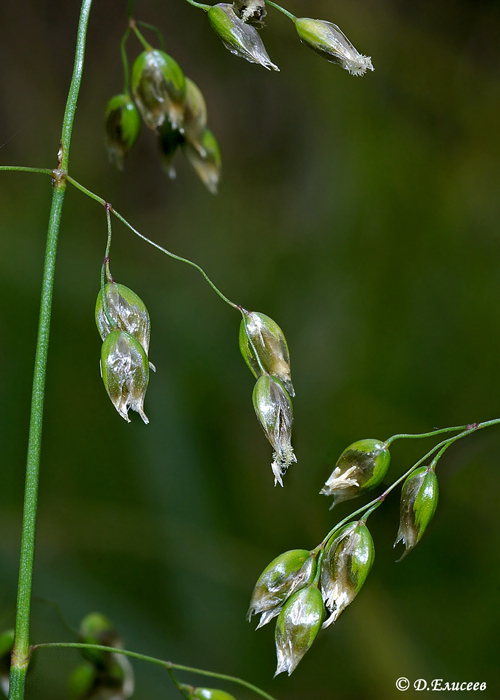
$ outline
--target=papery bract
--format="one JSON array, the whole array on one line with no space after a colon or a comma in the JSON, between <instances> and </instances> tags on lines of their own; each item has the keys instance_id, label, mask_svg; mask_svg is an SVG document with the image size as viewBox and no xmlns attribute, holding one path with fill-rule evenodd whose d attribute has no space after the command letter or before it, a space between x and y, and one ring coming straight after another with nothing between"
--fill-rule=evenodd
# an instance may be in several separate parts
<instances>
[{"instance_id":1,"label":"papery bract","mask_svg":"<svg viewBox=\"0 0 500 700\"><path fill-rule=\"evenodd\" d=\"M208 128L204 128L199 145L193 145L186 139L182 146L184 153L198 175L209 191L213 194L217 194L219 182L221 177L222 163L220 151L218 143L212 132Z\"/></svg>"},{"instance_id":2,"label":"papery bract","mask_svg":"<svg viewBox=\"0 0 500 700\"><path fill-rule=\"evenodd\" d=\"M321 589L325 606L331 615L322 626L326 627L334 622L346 607L352 602L364 583L373 564L375 555L374 544L370 533L363 520L347 524L334 534L325 549L321 571Z\"/></svg>"},{"instance_id":3,"label":"papery bract","mask_svg":"<svg viewBox=\"0 0 500 700\"><path fill-rule=\"evenodd\" d=\"M150 318L146 306L137 294L124 285L114 282L105 284L105 290L108 313L117 326L113 329L110 325L104 311L102 295L102 291L99 291L96 303L95 313L96 323L103 341L112 330L119 329L127 332L138 340L147 354L149 349L150 337Z\"/></svg>"},{"instance_id":4,"label":"papery bract","mask_svg":"<svg viewBox=\"0 0 500 700\"><path fill-rule=\"evenodd\" d=\"M344 450L337 462L334 470L326 482L324 488L320 491L321 495L334 496L332 508L340 502L354 498L369 490L374 488L380 484L386 475L390 462L390 453L386 445L382 441L374 439L364 439L354 443Z\"/></svg>"},{"instance_id":5,"label":"papery bract","mask_svg":"<svg viewBox=\"0 0 500 700\"><path fill-rule=\"evenodd\" d=\"M146 50L134 62L131 81L134 98L144 121L149 128L155 130L162 126L165 119L169 119L174 129L182 129L183 125L186 90L186 80L181 68L173 58L161 50Z\"/></svg>"},{"instance_id":6,"label":"papery bract","mask_svg":"<svg viewBox=\"0 0 500 700\"><path fill-rule=\"evenodd\" d=\"M103 343L101 354L101 371L104 384L109 396L117 411L129 423L128 413L129 408L139 413L146 425L149 421L144 412L144 399L149 380L149 368L147 356L142 346L137 339L125 331L115 330L108 334Z\"/></svg>"},{"instance_id":7,"label":"papery bract","mask_svg":"<svg viewBox=\"0 0 500 700\"><path fill-rule=\"evenodd\" d=\"M324 616L324 606L320 591L313 585L298 591L286 602L277 619L275 636L277 659L277 668L275 676L286 671L290 676L312 644L322 624Z\"/></svg>"},{"instance_id":8,"label":"papery bract","mask_svg":"<svg viewBox=\"0 0 500 700\"><path fill-rule=\"evenodd\" d=\"M201 155L205 156L205 150L202 145L203 136L207 125L207 107L202 92L192 80L186 77L186 97L184 115L184 135L187 141L193 146L199 150Z\"/></svg>"},{"instance_id":9,"label":"papery bract","mask_svg":"<svg viewBox=\"0 0 500 700\"><path fill-rule=\"evenodd\" d=\"M113 97L108 103L105 118L106 144L111 163L116 165L119 170L123 170L124 160L126 155L135 143L140 131L140 117L136 106L128 95L122 94Z\"/></svg>"},{"instance_id":10,"label":"papery bract","mask_svg":"<svg viewBox=\"0 0 500 700\"><path fill-rule=\"evenodd\" d=\"M273 455L272 471L275 477L275 482L283 486L282 477L288 468L296 459L291 443L293 419L293 410L291 400L287 391L279 381L266 374L258 378L253 393L253 404L258 419L268 439L275 451Z\"/></svg>"},{"instance_id":11,"label":"papery bract","mask_svg":"<svg viewBox=\"0 0 500 700\"><path fill-rule=\"evenodd\" d=\"M218 34L224 45L231 53L252 63L257 63L268 69L279 70L277 66L271 62L261 38L255 28L245 23L235 12L232 5L228 3L221 3L211 6L208 12L208 18L213 29Z\"/></svg>"},{"instance_id":12,"label":"papery bract","mask_svg":"<svg viewBox=\"0 0 500 700\"><path fill-rule=\"evenodd\" d=\"M352 75L361 77L368 70L374 70L372 65L371 58L360 54L336 24L326 21L307 18L295 18L295 24L300 40L330 62L338 64Z\"/></svg>"},{"instance_id":13,"label":"papery bract","mask_svg":"<svg viewBox=\"0 0 500 700\"><path fill-rule=\"evenodd\" d=\"M242 355L255 377L259 377L264 373L269 374L282 382L291 397L295 396L290 373L290 358L287 343L282 330L274 320L262 313L242 310L243 317L240 327L239 342Z\"/></svg>"},{"instance_id":14,"label":"papery bract","mask_svg":"<svg viewBox=\"0 0 500 700\"><path fill-rule=\"evenodd\" d=\"M415 470L405 481L402 488L400 508L400 525L395 545L402 540L406 549L400 559L406 556L419 542L434 514L438 504L439 490L437 478L434 470L429 467L422 467Z\"/></svg>"},{"instance_id":15,"label":"papery bract","mask_svg":"<svg viewBox=\"0 0 500 700\"><path fill-rule=\"evenodd\" d=\"M316 569L315 558L311 556L308 550L290 550L278 556L267 566L259 578L254 588L247 616L249 622L253 614L262 614L257 629L268 623L272 619L279 614L286 600L296 591L312 582Z\"/></svg>"}]
</instances>

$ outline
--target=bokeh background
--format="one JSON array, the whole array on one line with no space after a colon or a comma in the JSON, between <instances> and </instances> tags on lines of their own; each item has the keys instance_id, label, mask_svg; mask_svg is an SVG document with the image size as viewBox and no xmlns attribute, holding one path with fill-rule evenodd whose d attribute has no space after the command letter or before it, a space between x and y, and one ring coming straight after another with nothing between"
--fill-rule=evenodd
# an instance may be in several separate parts
<instances>
[{"instance_id":1,"label":"bokeh background","mask_svg":"<svg viewBox=\"0 0 500 700\"><path fill-rule=\"evenodd\" d=\"M319 637L292 677L272 678L275 667L273 624L257 632L244 619L254 581L269 561L288 548L313 548L358 502L329 511L330 499L317 495L341 451L353 441L500 417L500 135L500 5L492 0L348 0L289 0L290 11L337 22L361 52L372 56L376 72L355 79L299 44L291 22L271 8L263 37L278 74L229 55L209 27L204 13L179 0L137 0L135 16L162 28L168 49L205 93L212 128L223 152L224 178L218 198L209 194L179 155L175 183L162 172L154 134L144 128L122 174L110 167L102 142L105 103L123 87L119 45L126 23L126 2L95 0L90 22L85 69L72 144L70 174L109 201L142 232L177 253L198 261L231 300L274 317L285 331L292 355L297 465L290 469L284 489L273 488L269 447L254 416L251 397L254 382L238 351L238 314L221 302L195 270L164 257L116 222L111 260L114 277L140 294L152 315L151 357L157 368L146 398L147 428L134 413L130 426L120 419L108 399L99 376L100 340L92 317L107 233L103 208L71 188L67 194L60 237L47 387L34 594L58 603L71 626L94 609L110 616L129 649L243 677L262 686L279 700L392 700L398 677L487 682L484 693L442 693L441 697L499 698L500 430L493 427L457 444L440 463L441 501L433 522L418 548L399 565L392 547L399 523L397 493L370 520L378 557L364 589L338 622ZM30 392L50 185L45 176L0 173L0 457L0 607L4 629L13 623L7 612L15 603ZM0 5L0 163L55 167L63 110L72 70L79 3L20 0ZM26 695L31 700L65 700L68 674L79 664L77 652L41 652ZM163 670L136 662L137 700L178 697ZM34 601L32 637L36 641L72 640L50 605ZM400 441L395 444L388 484L430 448L432 441ZM127 45L130 61L142 50L133 36ZM224 685L241 700L251 695Z\"/></svg>"}]
</instances>

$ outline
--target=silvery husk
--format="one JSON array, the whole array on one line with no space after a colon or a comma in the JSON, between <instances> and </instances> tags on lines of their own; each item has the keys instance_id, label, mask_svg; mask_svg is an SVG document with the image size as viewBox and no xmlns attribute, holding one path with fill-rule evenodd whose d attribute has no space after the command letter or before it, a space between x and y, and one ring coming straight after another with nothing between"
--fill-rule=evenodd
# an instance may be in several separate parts
<instances>
[{"instance_id":1,"label":"silvery husk","mask_svg":"<svg viewBox=\"0 0 500 700\"><path fill-rule=\"evenodd\" d=\"M250 622L252 615L262 614L257 629L268 623L272 619L279 614L286 600L296 591L310 584L314 577L316 569L316 562L308 550L290 550L280 555L269 564L258 579L253 591L247 617Z\"/></svg>"},{"instance_id":2,"label":"silvery husk","mask_svg":"<svg viewBox=\"0 0 500 700\"><path fill-rule=\"evenodd\" d=\"M282 477L288 468L296 459L291 443L293 416L292 403L287 391L279 381L266 374L258 378L253 393L253 404L258 419L268 439L275 451L273 455L272 469L276 482L283 486Z\"/></svg>"},{"instance_id":3,"label":"silvery husk","mask_svg":"<svg viewBox=\"0 0 500 700\"><path fill-rule=\"evenodd\" d=\"M100 613L94 612L85 616L80 623L79 632L79 641L85 644L89 644L113 647L121 647L121 641L111 621L105 616ZM94 665L103 666L109 661L110 653L101 650L89 649L82 649L82 656Z\"/></svg>"},{"instance_id":4,"label":"silvery husk","mask_svg":"<svg viewBox=\"0 0 500 700\"><path fill-rule=\"evenodd\" d=\"M150 50L142 52L134 63L132 71L132 89L135 101L147 126L155 131L168 119L174 129L183 129L183 124L186 89L185 77L180 67L174 59L164 52L159 50Z\"/></svg>"},{"instance_id":5,"label":"silvery husk","mask_svg":"<svg viewBox=\"0 0 500 700\"><path fill-rule=\"evenodd\" d=\"M322 624L324 616L324 606L320 591L314 586L308 586L295 593L286 603L279 615L276 625L275 637L277 658L277 668L275 676L286 671L289 677L311 646Z\"/></svg>"},{"instance_id":6,"label":"silvery husk","mask_svg":"<svg viewBox=\"0 0 500 700\"><path fill-rule=\"evenodd\" d=\"M213 194L217 194L219 182L221 177L222 164L220 151L217 140L211 131L206 127L203 132L199 145L193 145L186 139L182 145L183 152L200 178L207 188Z\"/></svg>"},{"instance_id":7,"label":"silvery husk","mask_svg":"<svg viewBox=\"0 0 500 700\"><path fill-rule=\"evenodd\" d=\"M132 409L139 414L146 425L149 421L144 412L144 401L149 379L149 368L147 356L142 346L138 340L125 331L115 330L108 334L103 343L101 354L101 372L104 384L109 396L117 411L129 423L128 410Z\"/></svg>"},{"instance_id":8,"label":"silvery husk","mask_svg":"<svg viewBox=\"0 0 500 700\"><path fill-rule=\"evenodd\" d=\"M186 77L186 98L184 114L184 135L187 141L193 146L199 150L202 156L206 155L202 142L204 132L207 126L207 110L205 101L202 92L192 80Z\"/></svg>"},{"instance_id":9,"label":"silvery husk","mask_svg":"<svg viewBox=\"0 0 500 700\"><path fill-rule=\"evenodd\" d=\"M173 165L173 160L177 152L179 146L184 143L184 138L180 131L173 128L169 120L165 120L162 125L158 130L158 140L161 160L164 170L171 179L175 179L176 175L175 169Z\"/></svg>"},{"instance_id":10,"label":"silvery husk","mask_svg":"<svg viewBox=\"0 0 500 700\"><path fill-rule=\"evenodd\" d=\"M241 353L247 364L256 378L265 373L269 374L282 382L291 397L295 396L290 373L290 358L286 339L280 327L269 317L262 313L242 310L243 318L240 326L239 341Z\"/></svg>"},{"instance_id":11,"label":"silvery husk","mask_svg":"<svg viewBox=\"0 0 500 700\"><path fill-rule=\"evenodd\" d=\"M195 688L193 693L190 697L196 700L237 700L234 696L226 692L219 689L203 688Z\"/></svg>"},{"instance_id":12,"label":"silvery husk","mask_svg":"<svg viewBox=\"0 0 500 700\"><path fill-rule=\"evenodd\" d=\"M133 695L134 687L134 674L130 662L126 657L116 653L92 649L82 649L82 655L91 664L81 666L75 670L70 680L70 696L76 700L100 700L105 697L111 700L125 700ZM109 619L100 613L95 612L89 614L81 621L79 631L79 641L83 643L118 648L122 648L122 642Z\"/></svg>"},{"instance_id":13,"label":"silvery husk","mask_svg":"<svg viewBox=\"0 0 500 700\"><path fill-rule=\"evenodd\" d=\"M139 134L140 128L140 117L137 108L129 96L124 94L120 94L113 97L109 102L107 106L105 118L106 144L110 160L119 170L123 170L124 159L129 150L132 148Z\"/></svg>"},{"instance_id":14,"label":"silvery husk","mask_svg":"<svg viewBox=\"0 0 500 700\"><path fill-rule=\"evenodd\" d=\"M14 636L15 638L14 630L7 630L0 634L0 687L6 698L9 693L9 681L11 662L11 655L14 644Z\"/></svg>"},{"instance_id":15,"label":"silvery husk","mask_svg":"<svg viewBox=\"0 0 500 700\"><path fill-rule=\"evenodd\" d=\"M267 14L267 8L266 10L265 0L235 0L233 3L233 7L237 15L245 22L259 28L263 28L265 25L264 20Z\"/></svg>"},{"instance_id":16,"label":"silvery husk","mask_svg":"<svg viewBox=\"0 0 500 700\"><path fill-rule=\"evenodd\" d=\"M372 65L371 58L360 54L336 24L326 21L307 18L296 18L295 24L300 40L330 62L338 64L352 75L361 77L368 70L374 70Z\"/></svg>"},{"instance_id":17,"label":"silvery husk","mask_svg":"<svg viewBox=\"0 0 500 700\"><path fill-rule=\"evenodd\" d=\"M390 453L386 445L382 441L374 439L365 439L354 443L344 450L337 462L334 470L326 482L324 488L320 491L321 495L334 496L332 508L340 502L354 498L369 490L374 488L380 484L386 475L390 462Z\"/></svg>"},{"instance_id":18,"label":"silvery husk","mask_svg":"<svg viewBox=\"0 0 500 700\"><path fill-rule=\"evenodd\" d=\"M110 653L108 663L104 666L96 666L86 663L77 667L70 676L68 684L68 692L69 700L126 700L132 696L134 691L134 676L132 667L128 659L122 655Z\"/></svg>"},{"instance_id":19,"label":"silvery husk","mask_svg":"<svg viewBox=\"0 0 500 700\"><path fill-rule=\"evenodd\" d=\"M423 535L437 508L439 493L438 481L434 470L429 467L421 467L414 471L405 481L402 488L400 508L400 525L395 545L402 540L406 549L400 559L404 558L409 551L415 547Z\"/></svg>"},{"instance_id":20,"label":"silvery husk","mask_svg":"<svg viewBox=\"0 0 500 700\"><path fill-rule=\"evenodd\" d=\"M150 341L150 319L146 306L137 294L124 285L114 282L105 284L105 290L108 313L119 329L127 332L139 341L147 355L148 354ZM95 312L96 324L103 341L112 330L104 312L102 294L100 289L96 303Z\"/></svg>"},{"instance_id":21,"label":"silvery husk","mask_svg":"<svg viewBox=\"0 0 500 700\"><path fill-rule=\"evenodd\" d=\"M213 29L218 34L224 45L231 53L252 63L257 63L268 69L279 70L277 66L271 62L263 43L256 29L243 21L235 12L232 5L228 3L221 3L211 6L208 12L208 18Z\"/></svg>"},{"instance_id":22,"label":"silvery husk","mask_svg":"<svg viewBox=\"0 0 500 700\"><path fill-rule=\"evenodd\" d=\"M352 602L364 583L373 564L375 555L374 544L370 533L363 520L347 524L338 531L327 545L322 562L321 575L321 589L325 606L330 615L322 626L326 627L333 623L347 606Z\"/></svg>"}]
</instances>

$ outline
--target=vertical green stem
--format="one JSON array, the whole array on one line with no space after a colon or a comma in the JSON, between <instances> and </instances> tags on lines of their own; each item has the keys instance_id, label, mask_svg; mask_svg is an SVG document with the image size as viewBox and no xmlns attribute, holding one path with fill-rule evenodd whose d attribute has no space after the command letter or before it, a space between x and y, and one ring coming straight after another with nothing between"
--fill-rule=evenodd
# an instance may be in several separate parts
<instances>
[{"instance_id":1,"label":"vertical green stem","mask_svg":"<svg viewBox=\"0 0 500 700\"><path fill-rule=\"evenodd\" d=\"M85 43L91 0L83 0L78 30L75 64L64 117L59 155L58 169L54 174L54 185L48 229L41 298L38 335L37 339L31 409L27 461L17 606L15 640L13 652L10 679L9 700L23 700L26 673L29 665L30 649L30 620L38 490L45 384L54 278L58 236L66 187L66 177L69 158L69 151L75 113L83 66Z\"/></svg>"}]
</instances>

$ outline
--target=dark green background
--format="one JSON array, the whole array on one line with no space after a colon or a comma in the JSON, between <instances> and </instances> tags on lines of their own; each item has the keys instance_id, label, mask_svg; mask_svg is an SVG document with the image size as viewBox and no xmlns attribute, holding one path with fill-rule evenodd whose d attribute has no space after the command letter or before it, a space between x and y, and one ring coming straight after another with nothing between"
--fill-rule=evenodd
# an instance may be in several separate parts
<instances>
[{"instance_id":1,"label":"dark green background","mask_svg":"<svg viewBox=\"0 0 500 700\"><path fill-rule=\"evenodd\" d=\"M231 300L274 317L289 340L296 392L294 442L298 458L282 489L273 489L269 447L254 417L251 396L254 381L238 352L238 315L216 297L196 271L157 253L116 222L112 255L113 276L143 297L152 318L151 360L157 365L146 398L147 428L136 415L128 426L111 406L99 376L100 340L92 317L107 232L103 209L70 188L63 215L55 286L42 461L34 593L58 602L72 625L93 609L110 616L130 649L247 678L282 700L391 700L402 696L394 687L398 677L487 682L484 693L443 693L438 697L500 698L498 660L500 537L498 525L500 431L494 427L455 446L439 465L441 501L433 523L415 552L397 566L392 548L398 525L397 494L369 520L378 552L374 568L356 602L316 642L291 678L272 679L275 662L272 624L256 633L244 619L253 583L266 564L284 549L314 547L351 505L329 512L330 499L317 495L341 451L352 441L500 417L500 202L500 106L500 3L491 1L289 0L290 11L337 22L361 52L372 56L376 72L355 79L299 44L290 21L270 8L263 40L282 72L273 74L230 55L211 31L204 13L179 0L136 0L136 17L162 27L169 51L203 90L223 155L224 179L219 197L210 196L180 157L177 182L170 182L161 170L153 133L144 128L123 175L110 168L103 146L103 114L107 100L122 88L119 42L125 27L125 1L95 0L89 30L86 62L72 145L70 174L109 201L145 235L202 265ZM1 173L0 183L0 610L15 603L29 402L50 184L45 176ZM79 3L19 0L0 7L0 163L55 167L63 110L72 69ZM28 700L64 700L67 676L79 661L76 652L41 652L29 686ZM137 700L178 697L165 672L136 662ZM35 601L32 634L35 641L70 639L50 608ZM402 473L432 445L428 442L396 442L387 484ZM129 59L141 49L131 36ZM240 700L251 696L227 686Z\"/></svg>"}]
</instances>

